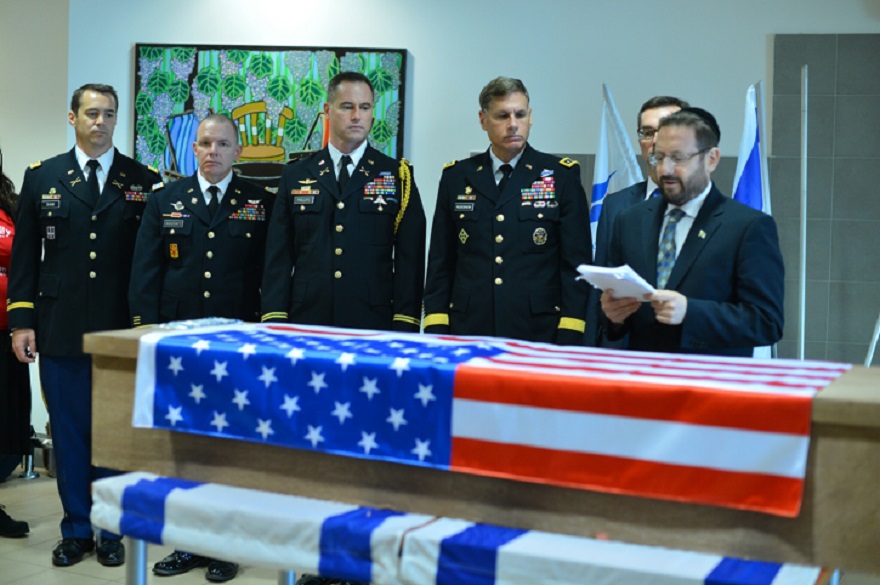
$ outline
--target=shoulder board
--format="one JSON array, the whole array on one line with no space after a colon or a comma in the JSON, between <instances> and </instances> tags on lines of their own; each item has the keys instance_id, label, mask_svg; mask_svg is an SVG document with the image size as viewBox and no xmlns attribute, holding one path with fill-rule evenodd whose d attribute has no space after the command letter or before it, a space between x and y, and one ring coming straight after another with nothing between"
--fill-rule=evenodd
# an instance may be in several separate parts
<instances>
[{"instance_id":1,"label":"shoulder board","mask_svg":"<svg viewBox=\"0 0 880 585\"><path fill-rule=\"evenodd\" d=\"M152 191L154 192L161 189L165 186L164 182L160 182L152 185Z\"/></svg>"},{"instance_id":2,"label":"shoulder board","mask_svg":"<svg viewBox=\"0 0 880 585\"><path fill-rule=\"evenodd\" d=\"M564 166L570 168L574 166L579 164L580 163L576 160L567 157L560 159L559 163Z\"/></svg>"},{"instance_id":3,"label":"shoulder board","mask_svg":"<svg viewBox=\"0 0 880 585\"><path fill-rule=\"evenodd\" d=\"M458 161L456 160L454 160L450 162L445 164L443 167L444 170L455 165Z\"/></svg>"},{"instance_id":4,"label":"shoulder board","mask_svg":"<svg viewBox=\"0 0 880 585\"><path fill-rule=\"evenodd\" d=\"M403 157L399 160L403 163L409 166L412 166L412 163L409 161L404 157Z\"/></svg>"},{"instance_id":5,"label":"shoulder board","mask_svg":"<svg viewBox=\"0 0 880 585\"><path fill-rule=\"evenodd\" d=\"M277 193L277 187L276 190L274 190L270 187L269 186L265 186L264 188L267 193L274 195Z\"/></svg>"},{"instance_id":6,"label":"shoulder board","mask_svg":"<svg viewBox=\"0 0 880 585\"><path fill-rule=\"evenodd\" d=\"M158 175L159 174L160 174L158 169L157 168L150 165L148 165L147 168L154 173Z\"/></svg>"},{"instance_id":7,"label":"shoulder board","mask_svg":"<svg viewBox=\"0 0 880 585\"><path fill-rule=\"evenodd\" d=\"M41 166L42 162L43 161L38 161L29 165L29 168L33 170Z\"/></svg>"}]
</instances>

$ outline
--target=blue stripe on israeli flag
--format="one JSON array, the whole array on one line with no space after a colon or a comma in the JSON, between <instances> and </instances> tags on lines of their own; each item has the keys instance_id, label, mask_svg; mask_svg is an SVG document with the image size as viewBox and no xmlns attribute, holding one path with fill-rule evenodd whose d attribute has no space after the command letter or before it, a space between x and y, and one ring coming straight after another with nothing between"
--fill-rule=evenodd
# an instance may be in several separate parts
<instances>
[{"instance_id":1,"label":"blue stripe on israeli flag","mask_svg":"<svg viewBox=\"0 0 880 585\"><path fill-rule=\"evenodd\" d=\"M367 508L361 508L325 519L320 536L320 548L319 575L364 582L372 582L372 555L371 538L374 531L388 518L405 515L400 512Z\"/></svg>"},{"instance_id":2,"label":"blue stripe on israeli flag","mask_svg":"<svg viewBox=\"0 0 880 585\"><path fill-rule=\"evenodd\" d=\"M782 565L777 563L745 560L732 558L723 558L707 577L705 581L705 585L772 585Z\"/></svg>"},{"instance_id":3,"label":"blue stripe on israeli flag","mask_svg":"<svg viewBox=\"0 0 880 585\"><path fill-rule=\"evenodd\" d=\"M121 500L122 514L120 520L120 533L137 539L141 539L156 544L162 544L161 538L165 523L165 507L168 496L175 490L187 490L199 487L202 483L172 478L158 477L154 479L144 479L124 489Z\"/></svg>"},{"instance_id":4,"label":"blue stripe on israeli flag","mask_svg":"<svg viewBox=\"0 0 880 585\"><path fill-rule=\"evenodd\" d=\"M498 548L514 540L527 532L524 530L480 524L475 524L458 533L446 538L441 542L437 570L436 585L494 585L496 579Z\"/></svg>"}]
</instances>

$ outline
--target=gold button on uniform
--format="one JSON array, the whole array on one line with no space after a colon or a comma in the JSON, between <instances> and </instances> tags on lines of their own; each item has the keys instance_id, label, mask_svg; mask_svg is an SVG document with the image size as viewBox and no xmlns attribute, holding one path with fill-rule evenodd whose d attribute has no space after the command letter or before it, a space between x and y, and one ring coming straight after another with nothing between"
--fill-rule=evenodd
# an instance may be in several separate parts
<instances>
[{"instance_id":1,"label":"gold button on uniform","mask_svg":"<svg viewBox=\"0 0 880 585\"><path fill-rule=\"evenodd\" d=\"M495 263L498 264L502 264L503 262L503 258L500 256L496 256L495 259Z\"/></svg>"},{"instance_id":2,"label":"gold button on uniform","mask_svg":"<svg viewBox=\"0 0 880 585\"><path fill-rule=\"evenodd\" d=\"M98 216L95 215L91 216L91 221L97 221L97 217Z\"/></svg>"},{"instance_id":3,"label":"gold button on uniform","mask_svg":"<svg viewBox=\"0 0 880 585\"><path fill-rule=\"evenodd\" d=\"M540 213L536 216L540 219L543 219L544 218L544 214L542 213Z\"/></svg>"},{"instance_id":4,"label":"gold button on uniform","mask_svg":"<svg viewBox=\"0 0 880 585\"><path fill-rule=\"evenodd\" d=\"M342 276L342 272L340 271L335 271L334 276L336 279L340 279Z\"/></svg>"},{"instance_id":5,"label":"gold button on uniform","mask_svg":"<svg viewBox=\"0 0 880 585\"><path fill-rule=\"evenodd\" d=\"M209 291L205 291L204 294L204 298L210 298L211 295Z\"/></svg>"},{"instance_id":6,"label":"gold button on uniform","mask_svg":"<svg viewBox=\"0 0 880 585\"><path fill-rule=\"evenodd\" d=\"M246 234L246 238L250 238L252 237L250 232L247 232Z\"/></svg>"},{"instance_id":7,"label":"gold button on uniform","mask_svg":"<svg viewBox=\"0 0 880 585\"><path fill-rule=\"evenodd\" d=\"M204 273L204 277L207 279L210 279L211 277L211 272L207 271Z\"/></svg>"},{"instance_id":8,"label":"gold button on uniform","mask_svg":"<svg viewBox=\"0 0 880 585\"><path fill-rule=\"evenodd\" d=\"M344 202L340 201L337 204L337 208L340 209L344 209L345 205Z\"/></svg>"},{"instance_id":9,"label":"gold button on uniform","mask_svg":"<svg viewBox=\"0 0 880 585\"><path fill-rule=\"evenodd\" d=\"M342 225L337 225L335 226L336 232L341 233L343 230L344 229Z\"/></svg>"},{"instance_id":10,"label":"gold button on uniform","mask_svg":"<svg viewBox=\"0 0 880 585\"><path fill-rule=\"evenodd\" d=\"M89 237L90 237L91 240L95 240L97 238L97 234L95 233L90 233Z\"/></svg>"},{"instance_id":11,"label":"gold button on uniform","mask_svg":"<svg viewBox=\"0 0 880 585\"><path fill-rule=\"evenodd\" d=\"M176 230L172 228L171 230L170 228L170 234L172 234L172 235L176 233Z\"/></svg>"},{"instance_id":12,"label":"gold button on uniform","mask_svg":"<svg viewBox=\"0 0 880 585\"><path fill-rule=\"evenodd\" d=\"M336 248L335 251L335 253L337 256L342 255L343 251L341 248Z\"/></svg>"},{"instance_id":13,"label":"gold button on uniform","mask_svg":"<svg viewBox=\"0 0 880 585\"><path fill-rule=\"evenodd\" d=\"M206 254L206 257L209 259L213 258L213 253L212 251L208 251Z\"/></svg>"},{"instance_id":14,"label":"gold button on uniform","mask_svg":"<svg viewBox=\"0 0 880 585\"><path fill-rule=\"evenodd\" d=\"M89 275L91 279L95 279L97 276L96 272L92 271L89 274Z\"/></svg>"},{"instance_id":15,"label":"gold button on uniform","mask_svg":"<svg viewBox=\"0 0 880 585\"><path fill-rule=\"evenodd\" d=\"M209 239L213 239L215 237L215 233L213 231L209 231L207 235Z\"/></svg>"},{"instance_id":16,"label":"gold button on uniform","mask_svg":"<svg viewBox=\"0 0 880 585\"><path fill-rule=\"evenodd\" d=\"M503 222L505 218L503 214L498 214L496 217L497 221L502 222Z\"/></svg>"},{"instance_id":17,"label":"gold button on uniform","mask_svg":"<svg viewBox=\"0 0 880 585\"><path fill-rule=\"evenodd\" d=\"M499 277L497 278L495 278L494 282L496 285L500 285L503 284L503 279Z\"/></svg>"},{"instance_id":18,"label":"gold button on uniform","mask_svg":"<svg viewBox=\"0 0 880 585\"><path fill-rule=\"evenodd\" d=\"M500 234L495 237L495 242L500 244L501 243L504 241L504 237Z\"/></svg>"},{"instance_id":19,"label":"gold button on uniform","mask_svg":"<svg viewBox=\"0 0 880 585\"><path fill-rule=\"evenodd\" d=\"M95 258L96 260L96 252L92 251L89 255L90 259L94 260Z\"/></svg>"}]
</instances>

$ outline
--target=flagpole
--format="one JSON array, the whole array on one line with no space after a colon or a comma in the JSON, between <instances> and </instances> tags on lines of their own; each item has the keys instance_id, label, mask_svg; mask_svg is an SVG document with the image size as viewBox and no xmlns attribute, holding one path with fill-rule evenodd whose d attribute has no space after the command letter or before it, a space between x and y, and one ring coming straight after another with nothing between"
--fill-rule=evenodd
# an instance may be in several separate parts
<instances>
[{"instance_id":1,"label":"flagpole","mask_svg":"<svg viewBox=\"0 0 880 585\"><path fill-rule=\"evenodd\" d=\"M799 275L799 297L798 302L799 314L798 359L805 360L805 326L806 284L807 198L808 139L808 66L803 64L801 79L801 174L800 238L799 255L800 270Z\"/></svg>"}]
</instances>

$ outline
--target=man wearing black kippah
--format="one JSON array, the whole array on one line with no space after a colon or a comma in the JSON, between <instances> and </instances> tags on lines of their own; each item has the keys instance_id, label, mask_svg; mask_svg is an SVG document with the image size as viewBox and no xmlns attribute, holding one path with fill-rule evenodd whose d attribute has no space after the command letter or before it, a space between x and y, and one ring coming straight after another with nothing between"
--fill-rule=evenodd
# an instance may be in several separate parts
<instances>
[{"instance_id":1,"label":"man wearing black kippah","mask_svg":"<svg viewBox=\"0 0 880 585\"><path fill-rule=\"evenodd\" d=\"M774 219L724 196L709 179L720 161L720 130L714 116L699 108L686 108L661 120L650 162L655 168L663 198L652 198L621 213L615 224L609 254L609 266L628 264L658 290L642 298L615 298L614 290L606 290L601 298L607 334L612 340L628 334L628 347L635 350L751 356L755 346L771 345L781 338L783 326L783 294L784 270Z\"/></svg>"}]
</instances>

